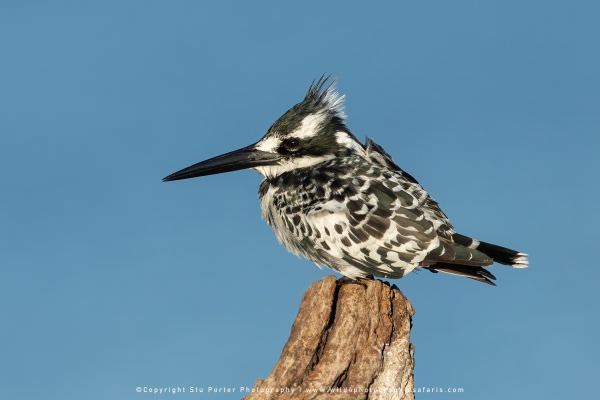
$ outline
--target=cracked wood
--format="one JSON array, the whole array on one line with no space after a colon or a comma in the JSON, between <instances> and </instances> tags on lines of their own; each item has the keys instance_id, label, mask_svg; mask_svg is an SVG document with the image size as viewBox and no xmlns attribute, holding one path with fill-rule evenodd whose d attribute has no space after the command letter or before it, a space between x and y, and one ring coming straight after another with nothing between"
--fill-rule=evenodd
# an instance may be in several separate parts
<instances>
[{"instance_id":1,"label":"cracked wood","mask_svg":"<svg viewBox=\"0 0 600 400\"><path fill-rule=\"evenodd\" d=\"M366 399L413 400L413 387L414 349L409 340L413 310L410 303L398 288L378 280L350 281L329 276L312 284L304 295L289 338L275 366L267 378L256 382L251 392L246 396L245 400Z\"/></svg>"}]
</instances>

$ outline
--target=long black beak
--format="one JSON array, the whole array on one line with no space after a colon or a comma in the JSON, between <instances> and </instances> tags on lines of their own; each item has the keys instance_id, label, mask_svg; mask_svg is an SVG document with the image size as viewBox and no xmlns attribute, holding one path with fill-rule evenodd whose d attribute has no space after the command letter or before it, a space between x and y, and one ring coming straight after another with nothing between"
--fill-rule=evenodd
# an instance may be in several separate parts
<instances>
[{"instance_id":1,"label":"long black beak","mask_svg":"<svg viewBox=\"0 0 600 400\"><path fill-rule=\"evenodd\" d=\"M203 176L227 172L256 167L276 164L281 157L277 154L257 150L253 145L245 147L198 163L197 163L165 177L162 181L170 181L186 179Z\"/></svg>"}]
</instances>

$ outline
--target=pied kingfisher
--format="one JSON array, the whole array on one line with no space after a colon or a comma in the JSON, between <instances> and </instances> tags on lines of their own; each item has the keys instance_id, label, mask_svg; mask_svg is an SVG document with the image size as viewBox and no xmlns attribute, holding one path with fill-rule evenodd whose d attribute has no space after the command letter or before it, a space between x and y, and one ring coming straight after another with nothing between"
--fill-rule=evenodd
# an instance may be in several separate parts
<instances>
[{"instance_id":1,"label":"pied kingfisher","mask_svg":"<svg viewBox=\"0 0 600 400\"><path fill-rule=\"evenodd\" d=\"M193 165L165 177L164 181L178 180L249 168L253 168L265 177L258 190L263 218L273 229L278 240L292 253L302 255L320 266L327 266L351 279L374 277L399 278L418 268L463 276L493 285L494 276L484 267L496 262L519 268L527 267L529 258L526 254L458 234L440 207L413 177L401 169L381 147L369 139L362 145L347 127L343 107L344 96L339 94L326 76L311 85L303 100L284 113L258 142L240 149Z\"/></svg>"}]
</instances>

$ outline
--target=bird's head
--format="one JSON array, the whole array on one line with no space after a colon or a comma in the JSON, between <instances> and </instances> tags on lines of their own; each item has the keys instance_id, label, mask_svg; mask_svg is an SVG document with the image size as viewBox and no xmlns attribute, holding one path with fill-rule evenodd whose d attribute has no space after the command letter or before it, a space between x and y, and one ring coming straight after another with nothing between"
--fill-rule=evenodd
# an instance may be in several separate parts
<instances>
[{"instance_id":1,"label":"bird's head","mask_svg":"<svg viewBox=\"0 0 600 400\"><path fill-rule=\"evenodd\" d=\"M345 125L345 116L343 110L344 97L336 91L332 82L330 83L328 77L322 77L311 85L303 100L288 110L273 124L259 141L249 146L198 163L167 176L162 180L167 181L184 179L250 168L254 168L267 178L273 178L285 172L313 166L321 162L363 151L363 147Z\"/></svg>"}]
</instances>

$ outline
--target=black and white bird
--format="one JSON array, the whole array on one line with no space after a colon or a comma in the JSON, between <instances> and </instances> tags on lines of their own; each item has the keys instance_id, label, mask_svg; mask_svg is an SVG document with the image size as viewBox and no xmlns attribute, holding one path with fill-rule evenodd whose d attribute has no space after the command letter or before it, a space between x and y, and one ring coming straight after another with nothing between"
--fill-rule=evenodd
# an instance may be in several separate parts
<instances>
[{"instance_id":1,"label":"black and white bird","mask_svg":"<svg viewBox=\"0 0 600 400\"><path fill-rule=\"evenodd\" d=\"M257 143L193 165L165 177L165 182L251 168L265 176L258 191L263 218L273 229L278 240L292 253L303 256L320 266L327 266L351 279L374 277L399 278L418 268L464 276L493 285L494 276L485 267L495 262L519 268L528 267L528 254L474 239L456 232L449 220L439 206L413 177L401 169L381 147L369 139L362 145L347 127L343 107L344 96L340 95L325 76L311 85L303 100L284 113Z\"/></svg>"}]
</instances>

